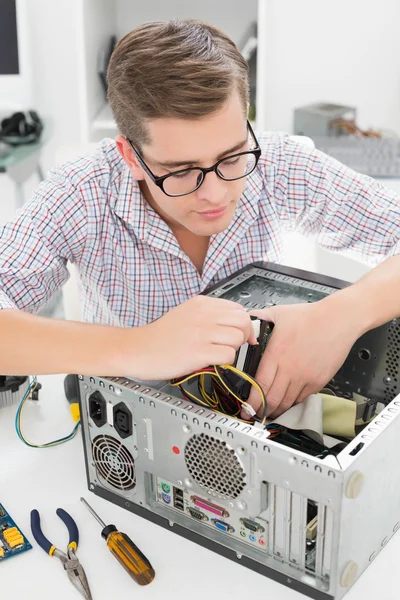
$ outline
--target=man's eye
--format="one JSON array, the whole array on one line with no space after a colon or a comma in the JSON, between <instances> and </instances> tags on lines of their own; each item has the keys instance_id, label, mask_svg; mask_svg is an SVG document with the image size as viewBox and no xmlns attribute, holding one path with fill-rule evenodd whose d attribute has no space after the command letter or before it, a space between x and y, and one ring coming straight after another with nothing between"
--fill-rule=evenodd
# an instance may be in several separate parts
<instances>
[{"instance_id":1,"label":"man's eye","mask_svg":"<svg viewBox=\"0 0 400 600\"><path fill-rule=\"evenodd\" d=\"M183 179L189 176L190 172L191 171L184 171L184 172L177 174L173 175L174 178L179 179Z\"/></svg>"},{"instance_id":2,"label":"man's eye","mask_svg":"<svg viewBox=\"0 0 400 600\"><path fill-rule=\"evenodd\" d=\"M229 165L234 165L238 163L241 157L237 157L230 159L226 159L224 160L224 164Z\"/></svg>"}]
</instances>

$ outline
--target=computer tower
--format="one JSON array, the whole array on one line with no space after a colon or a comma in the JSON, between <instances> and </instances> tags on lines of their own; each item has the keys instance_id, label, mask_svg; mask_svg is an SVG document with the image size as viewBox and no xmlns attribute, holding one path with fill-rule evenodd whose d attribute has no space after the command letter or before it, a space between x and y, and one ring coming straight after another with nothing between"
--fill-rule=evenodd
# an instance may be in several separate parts
<instances>
[{"instance_id":1,"label":"computer tower","mask_svg":"<svg viewBox=\"0 0 400 600\"><path fill-rule=\"evenodd\" d=\"M379 414L336 454L320 457L285 445L270 437L267 430L259 424L251 425L186 400L167 381L151 387L131 379L93 376L78 376L85 461L89 489L100 496L207 548L313 598L340 600L400 527L400 474L396 449L400 435L400 398L398 391L400 336L400 318L365 334L355 343L344 364L331 382L338 396L351 397L352 391L378 402ZM316 301L348 284L324 276L267 263L249 266L208 290L206 294L238 301L249 309L276 304Z\"/></svg>"}]
</instances>

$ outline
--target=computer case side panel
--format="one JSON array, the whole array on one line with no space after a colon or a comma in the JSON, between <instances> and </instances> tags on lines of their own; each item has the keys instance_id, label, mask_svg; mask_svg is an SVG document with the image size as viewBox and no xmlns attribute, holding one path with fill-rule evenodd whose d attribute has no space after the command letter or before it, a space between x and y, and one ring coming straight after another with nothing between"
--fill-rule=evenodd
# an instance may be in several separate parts
<instances>
[{"instance_id":1,"label":"computer case side panel","mask_svg":"<svg viewBox=\"0 0 400 600\"><path fill-rule=\"evenodd\" d=\"M340 537L338 553L339 560L337 586L339 600L346 592L346 583L350 584L359 577L385 546L400 527L400 480L399 457L400 423L400 396L398 396L337 456L344 469L344 479ZM346 570L352 574L346 580Z\"/></svg>"}]
</instances>

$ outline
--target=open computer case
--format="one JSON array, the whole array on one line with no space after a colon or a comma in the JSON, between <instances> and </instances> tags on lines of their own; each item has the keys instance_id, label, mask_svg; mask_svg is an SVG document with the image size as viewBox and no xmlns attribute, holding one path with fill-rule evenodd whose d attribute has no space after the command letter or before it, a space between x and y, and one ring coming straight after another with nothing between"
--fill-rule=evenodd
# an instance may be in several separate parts
<instances>
[{"instance_id":1,"label":"open computer case","mask_svg":"<svg viewBox=\"0 0 400 600\"><path fill-rule=\"evenodd\" d=\"M84 449L89 490L98 495L238 563L316 599L341 599L400 527L400 473L397 450L400 433L400 397L398 393L400 342L400 318L364 334L354 345L342 367L330 383L338 397L352 398L353 391L373 400L380 411L353 439L340 445L336 454L320 455L281 443L258 423L251 425L184 399L178 390L166 382L151 387L131 379L93 376L78 376ZM206 291L208 295L236 301L251 309L278 304L316 301L348 284L341 281L312 273L268 263L257 263L249 266Z\"/></svg>"}]
</instances>

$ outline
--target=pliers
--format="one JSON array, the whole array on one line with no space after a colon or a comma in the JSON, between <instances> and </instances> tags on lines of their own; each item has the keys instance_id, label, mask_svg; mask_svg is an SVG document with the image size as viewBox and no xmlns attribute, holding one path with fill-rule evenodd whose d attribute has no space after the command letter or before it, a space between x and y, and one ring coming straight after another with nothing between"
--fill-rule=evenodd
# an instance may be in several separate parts
<instances>
[{"instance_id":1,"label":"pliers","mask_svg":"<svg viewBox=\"0 0 400 600\"><path fill-rule=\"evenodd\" d=\"M62 508L58 508L56 513L67 527L69 534L69 542L67 548L67 553L65 553L55 547L44 535L41 529L39 512L35 509L31 511L31 528L33 536L40 547L51 556L55 556L60 559L68 575L69 579L86 600L92 600L92 597L85 572L76 555L79 539L79 532L76 524L73 518Z\"/></svg>"}]
</instances>

